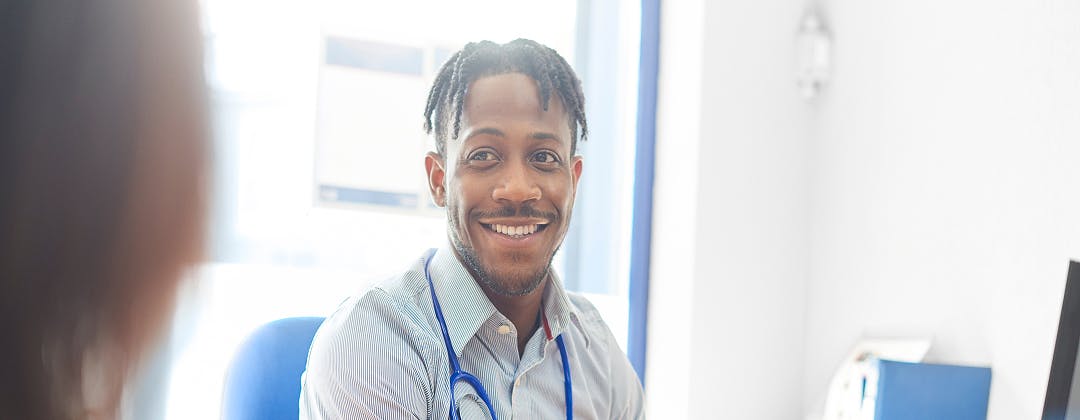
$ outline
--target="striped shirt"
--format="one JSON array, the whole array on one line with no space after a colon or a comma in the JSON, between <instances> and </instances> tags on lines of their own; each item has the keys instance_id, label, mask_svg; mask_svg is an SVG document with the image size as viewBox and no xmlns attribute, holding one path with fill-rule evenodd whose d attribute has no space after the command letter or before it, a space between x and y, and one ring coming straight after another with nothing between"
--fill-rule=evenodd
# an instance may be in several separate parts
<instances>
[{"instance_id":1,"label":"striped shirt","mask_svg":"<svg viewBox=\"0 0 1080 420\"><path fill-rule=\"evenodd\" d=\"M424 260L420 260L404 273L345 301L317 332L311 348L300 400L300 419L448 419L450 408L450 364L440 328L434 314L428 283L424 273ZM482 290L449 248L445 247L436 252L430 265L431 278L441 305L455 353L462 369L477 376L485 387L499 419L565 419L564 373L558 345L539 327L527 342L523 355L519 356L516 327L486 298ZM642 388L627 359L596 309L583 297L565 291L553 270L541 303L553 337L563 333L571 370L574 417L578 419L644 419ZM488 419L487 409L466 381L455 385L455 399L462 419Z\"/></svg>"}]
</instances>

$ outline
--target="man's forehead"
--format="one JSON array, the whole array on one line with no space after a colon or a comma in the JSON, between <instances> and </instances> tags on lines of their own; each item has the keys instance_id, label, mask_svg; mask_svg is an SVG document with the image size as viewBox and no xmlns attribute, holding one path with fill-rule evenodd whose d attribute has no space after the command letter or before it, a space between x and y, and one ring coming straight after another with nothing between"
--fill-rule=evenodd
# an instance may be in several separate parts
<instances>
[{"instance_id":1,"label":"man's forehead","mask_svg":"<svg viewBox=\"0 0 1080 420\"><path fill-rule=\"evenodd\" d=\"M557 91L551 89L546 103L541 96L541 90L537 81L529 75L519 72L508 72L484 75L470 82L465 90L464 107L463 111L467 111L470 107L491 102L512 102L516 104L537 107L542 110L552 111L553 105L563 109L562 100Z\"/></svg>"},{"instance_id":2,"label":"man's forehead","mask_svg":"<svg viewBox=\"0 0 1080 420\"><path fill-rule=\"evenodd\" d=\"M570 116L557 92L552 91L545 104L535 80L522 73L507 73L482 77L472 82L466 91L461 116L461 135L465 135L469 125L490 126L498 126L500 122L513 121L531 121L538 127L559 125L561 130L570 131ZM555 137L567 138L567 134L559 133Z\"/></svg>"}]
</instances>

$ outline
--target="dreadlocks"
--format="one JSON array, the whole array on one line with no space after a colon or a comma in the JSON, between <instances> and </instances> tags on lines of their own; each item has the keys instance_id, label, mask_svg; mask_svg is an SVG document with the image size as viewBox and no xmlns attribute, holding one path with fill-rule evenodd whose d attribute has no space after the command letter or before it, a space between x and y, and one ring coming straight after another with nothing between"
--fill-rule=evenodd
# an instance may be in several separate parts
<instances>
[{"instance_id":1,"label":"dreadlocks","mask_svg":"<svg viewBox=\"0 0 1080 420\"><path fill-rule=\"evenodd\" d=\"M578 137L583 141L587 138L587 124L584 109L584 98L580 81L570 66L555 50L531 40L518 39L502 45L487 41L468 44L461 50L452 55L440 70L429 93L425 110L424 131L435 135L437 150L441 156L445 153L447 139L456 139L459 133L464 102L469 84L482 77L515 72L523 73L533 79L538 85L542 107L546 112L553 90L557 93L569 115L571 137L571 154L575 154Z\"/></svg>"}]
</instances>

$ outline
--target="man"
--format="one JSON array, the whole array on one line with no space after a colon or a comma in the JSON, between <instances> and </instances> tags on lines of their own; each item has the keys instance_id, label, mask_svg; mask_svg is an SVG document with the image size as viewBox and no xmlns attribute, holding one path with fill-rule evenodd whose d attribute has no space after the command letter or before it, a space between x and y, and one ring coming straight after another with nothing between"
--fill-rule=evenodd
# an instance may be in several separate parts
<instances>
[{"instance_id":1,"label":"man","mask_svg":"<svg viewBox=\"0 0 1080 420\"><path fill-rule=\"evenodd\" d=\"M595 308L585 298L565 291L550 264L568 228L583 161L576 153L577 138L585 139L587 130L580 82L565 60L553 50L530 40L518 40L501 45L488 42L472 43L452 56L440 71L429 94L424 129L435 137L437 147L424 158L432 200L447 211L449 245L425 256L404 273L344 303L321 327L312 346L300 401L302 419L445 419L458 412L463 419L488 418L491 409L498 418L546 419L567 417L570 406L575 417L591 419L643 418L642 389L630 365ZM456 364L478 380L452 382Z\"/></svg>"}]
</instances>

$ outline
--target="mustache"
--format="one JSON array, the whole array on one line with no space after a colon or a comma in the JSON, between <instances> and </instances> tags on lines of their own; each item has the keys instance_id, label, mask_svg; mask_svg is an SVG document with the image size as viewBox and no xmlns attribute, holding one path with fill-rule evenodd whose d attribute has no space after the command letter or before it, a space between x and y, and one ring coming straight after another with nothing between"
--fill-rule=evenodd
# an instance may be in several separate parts
<instances>
[{"instance_id":1,"label":"mustache","mask_svg":"<svg viewBox=\"0 0 1080 420\"><path fill-rule=\"evenodd\" d=\"M537 209L527 204L518 207L507 205L495 210L485 211L478 211L473 214L474 218L506 218L510 217L533 218L540 218L546 220L551 223L558 219L558 215L553 212L546 212Z\"/></svg>"}]
</instances>

